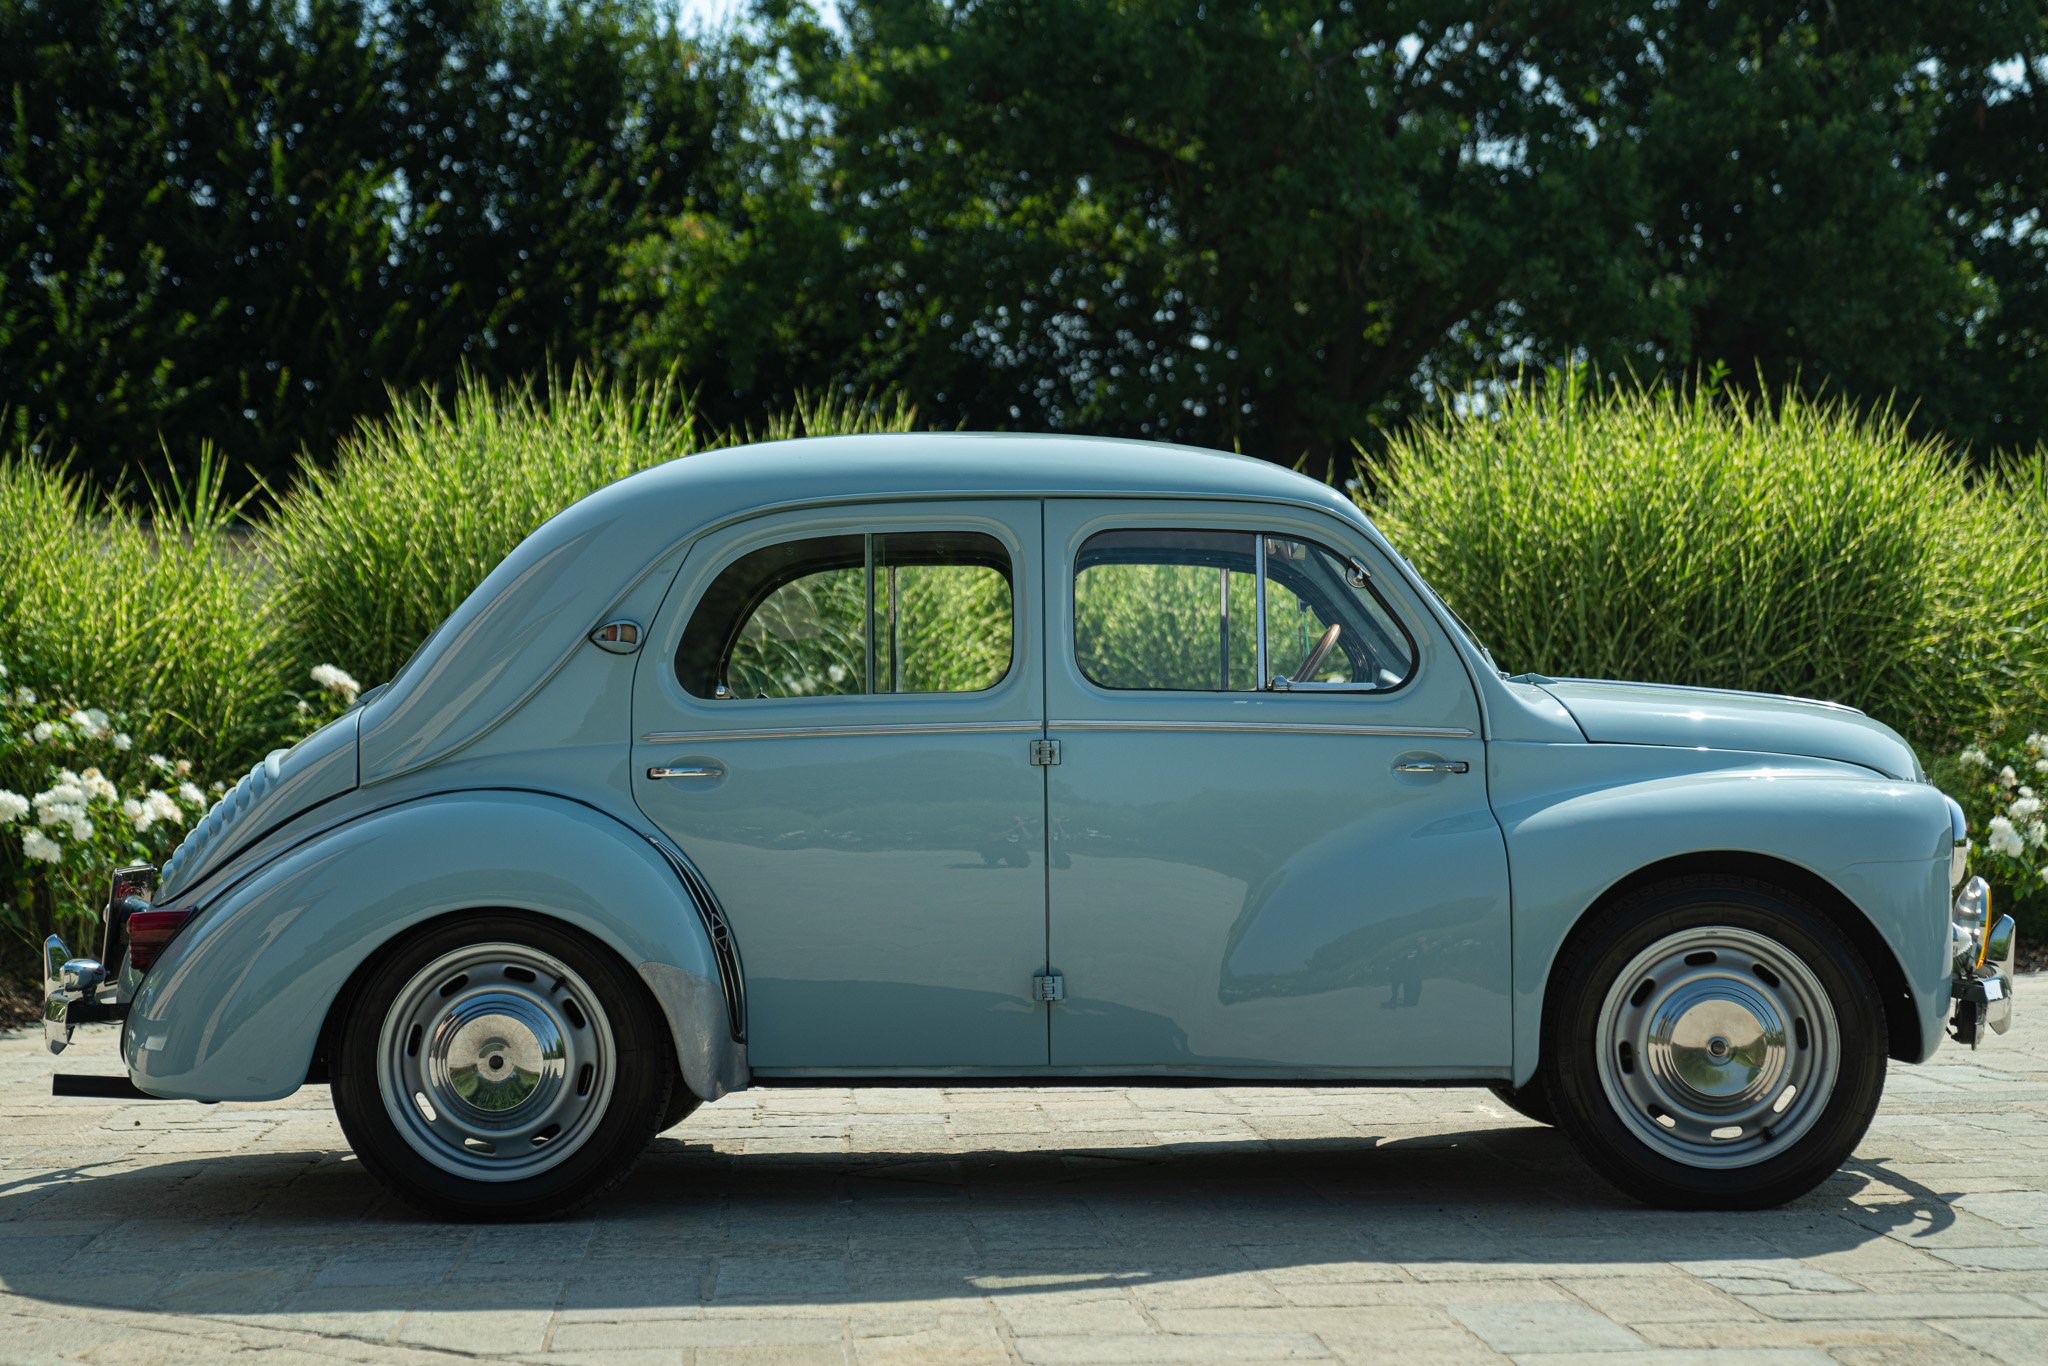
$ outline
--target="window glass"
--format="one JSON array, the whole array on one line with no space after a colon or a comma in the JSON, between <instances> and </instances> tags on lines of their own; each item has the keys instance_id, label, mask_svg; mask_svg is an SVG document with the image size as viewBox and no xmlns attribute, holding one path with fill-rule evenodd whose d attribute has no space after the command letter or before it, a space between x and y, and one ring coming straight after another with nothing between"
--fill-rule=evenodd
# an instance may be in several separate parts
<instances>
[{"instance_id":1,"label":"window glass","mask_svg":"<svg viewBox=\"0 0 2048 1366\"><path fill-rule=\"evenodd\" d=\"M1246 533L1134 530L1105 532L1090 538L1078 557L1074 592L1076 649L1082 671L1093 683L1106 688L1194 691L1249 690L1257 683L1254 538Z\"/></svg>"},{"instance_id":2,"label":"window glass","mask_svg":"<svg viewBox=\"0 0 2048 1366\"><path fill-rule=\"evenodd\" d=\"M1130 530L1103 532L1086 541L1077 559L1074 593L1075 649L1083 674L1106 688L1184 691L1250 691L1265 686L1318 686L1380 691L1401 685L1413 670L1413 643L1371 588L1361 568L1327 548L1301 539L1197 530ZM1265 574L1265 676L1259 674L1258 569L1263 559Z\"/></svg>"},{"instance_id":3,"label":"window glass","mask_svg":"<svg viewBox=\"0 0 2048 1366\"><path fill-rule=\"evenodd\" d=\"M781 698L891 692L916 693L977 691L993 686L1009 671L1014 617L1010 561L999 541L978 532L920 532L807 538L766 547L741 557L717 575L686 627L675 665L685 689L700 697Z\"/></svg>"}]
</instances>

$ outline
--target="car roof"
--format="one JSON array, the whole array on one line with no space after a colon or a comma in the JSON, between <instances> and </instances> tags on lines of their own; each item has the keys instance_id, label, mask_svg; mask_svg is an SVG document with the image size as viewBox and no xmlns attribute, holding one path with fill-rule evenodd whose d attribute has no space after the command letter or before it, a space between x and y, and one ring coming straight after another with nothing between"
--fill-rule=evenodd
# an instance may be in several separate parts
<instances>
[{"instance_id":1,"label":"car roof","mask_svg":"<svg viewBox=\"0 0 2048 1366\"><path fill-rule=\"evenodd\" d=\"M713 526L779 508L852 501L1002 497L1177 497L1279 502L1333 513L1378 538L1361 512L1337 490L1267 461L1195 448L1121 439L1011 434L928 433L808 438L725 449L682 457L599 489L551 519L512 551L429 638L392 683L364 704L358 768L364 784L411 771L456 753L534 695L608 610L668 554Z\"/></svg>"},{"instance_id":2,"label":"car roof","mask_svg":"<svg viewBox=\"0 0 2048 1366\"><path fill-rule=\"evenodd\" d=\"M1357 515L1349 501L1325 484L1263 459L1187 446L1119 438L1011 433L908 433L806 438L730 448L688 456L636 474L591 496L594 512L606 502L683 499L697 527L789 503L848 499L1081 496L1186 496L1290 502Z\"/></svg>"}]
</instances>

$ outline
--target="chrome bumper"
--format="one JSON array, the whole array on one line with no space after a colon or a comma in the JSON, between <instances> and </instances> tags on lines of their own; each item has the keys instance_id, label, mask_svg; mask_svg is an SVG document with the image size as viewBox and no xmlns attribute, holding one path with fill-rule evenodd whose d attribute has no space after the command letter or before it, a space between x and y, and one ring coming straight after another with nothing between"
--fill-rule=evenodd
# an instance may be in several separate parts
<instances>
[{"instance_id":1,"label":"chrome bumper","mask_svg":"<svg viewBox=\"0 0 2048 1366\"><path fill-rule=\"evenodd\" d=\"M1983 1041L1986 1031L2001 1035L2010 1028L2012 1007L2012 979L2016 950L2016 925L2010 914L1992 919L1989 887L1981 877L1973 877L1963 887L1952 914L1952 938L1954 957L1951 990L1954 1006L1949 1025L1951 1036L1975 1049Z\"/></svg>"},{"instance_id":2,"label":"chrome bumper","mask_svg":"<svg viewBox=\"0 0 2048 1366\"><path fill-rule=\"evenodd\" d=\"M126 1006L108 999L112 990L106 987L107 974L98 960L73 957L60 938L53 934L44 941L45 995L43 1018L46 1046L52 1054L61 1053L68 1044L73 1030L78 1024L119 1020L126 1016Z\"/></svg>"}]
</instances>

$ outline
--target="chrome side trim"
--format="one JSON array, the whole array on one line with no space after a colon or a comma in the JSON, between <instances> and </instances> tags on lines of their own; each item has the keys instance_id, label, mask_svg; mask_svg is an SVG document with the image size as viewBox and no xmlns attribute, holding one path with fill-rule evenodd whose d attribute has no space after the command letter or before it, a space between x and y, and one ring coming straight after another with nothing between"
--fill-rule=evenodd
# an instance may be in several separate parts
<instances>
[{"instance_id":1,"label":"chrome side trim","mask_svg":"<svg viewBox=\"0 0 2048 1366\"><path fill-rule=\"evenodd\" d=\"M885 723L824 726L795 726L709 731L651 732L640 736L640 743L653 744L691 743L712 743L725 741L801 737L828 737L874 735L968 734L1043 732L1043 723L1035 721L1007 721L1003 722L917 723Z\"/></svg>"},{"instance_id":2,"label":"chrome side trim","mask_svg":"<svg viewBox=\"0 0 2048 1366\"><path fill-rule=\"evenodd\" d=\"M1148 732L1255 733L1321 734L1450 739L1473 738L1475 731L1463 727L1389 726L1250 721L1215 722L1205 721L1143 721L1053 720L1047 723L1047 730Z\"/></svg>"}]
</instances>

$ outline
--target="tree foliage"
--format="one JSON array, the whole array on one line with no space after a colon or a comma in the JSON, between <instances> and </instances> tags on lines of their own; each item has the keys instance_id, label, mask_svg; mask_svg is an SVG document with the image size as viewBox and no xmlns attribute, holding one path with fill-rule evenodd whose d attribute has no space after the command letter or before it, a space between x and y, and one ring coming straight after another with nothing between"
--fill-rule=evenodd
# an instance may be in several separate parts
<instances>
[{"instance_id":1,"label":"tree foliage","mask_svg":"<svg viewBox=\"0 0 2048 1366\"><path fill-rule=\"evenodd\" d=\"M1899 393L1929 423L1967 442L2020 445L2048 436L2048 225L2041 212L2048 185L2048 22L2039 3L1853 7L1693 0L1657 6L1419 0L1388 4L1179 0L848 0L841 29L790 3L765 3L755 80L780 84L723 214L683 214L623 251L621 352L628 360L682 358L712 401L756 408L792 384L901 387L929 417L971 425L1080 429L1238 446L1328 471L1352 443L1425 410L1437 391L1483 381L1522 361L1568 359L1607 374L1679 374L1717 364L1771 392L1790 379L1864 401Z\"/></svg>"},{"instance_id":2,"label":"tree foliage","mask_svg":"<svg viewBox=\"0 0 2048 1366\"><path fill-rule=\"evenodd\" d=\"M707 198L715 140L735 88L725 67L646 0L557 5L523 0L4 0L0 11L0 368L12 427L76 454L81 468L110 483L164 445L184 461L210 439L232 458L281 475L302 446L325 454L338 434L385 405L388 387L451 383L463 367L485 376L520 375L591 350L615 244Z\"/></svg>"}]
</instances>

